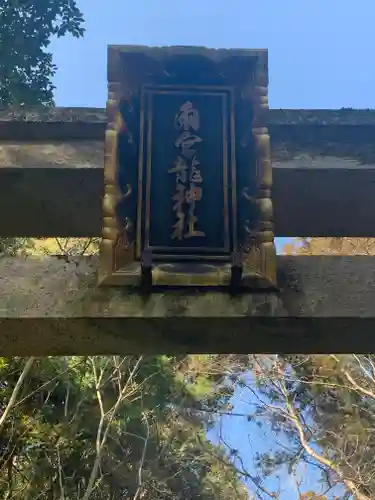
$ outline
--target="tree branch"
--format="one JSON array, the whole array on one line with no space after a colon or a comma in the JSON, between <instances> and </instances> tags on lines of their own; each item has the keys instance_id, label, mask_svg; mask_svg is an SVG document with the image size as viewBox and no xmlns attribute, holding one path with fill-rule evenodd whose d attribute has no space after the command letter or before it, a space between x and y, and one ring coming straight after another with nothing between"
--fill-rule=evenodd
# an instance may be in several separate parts
<instances>
[{"instance_id":1,"label":"tree branch","mask_svg":"<svg viewBox=\"0 0 375 500\"><path fill-rule=\"evenodd\" d=\"M0 433L10 412L17 399L23 384L27 376L28 375L35 360L35 357L31 357L27 359L27 360L24 366L21 374L18 379L8 403L3 413L0 418Z\"/></svg>"}]
</instances>

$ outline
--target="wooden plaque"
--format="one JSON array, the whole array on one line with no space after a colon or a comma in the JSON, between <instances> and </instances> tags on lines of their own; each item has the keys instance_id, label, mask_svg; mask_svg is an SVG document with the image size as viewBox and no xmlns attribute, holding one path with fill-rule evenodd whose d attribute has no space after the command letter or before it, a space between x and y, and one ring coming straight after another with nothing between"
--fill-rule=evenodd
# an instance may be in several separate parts
<instances>
[{"instance_id":1,"label":"wooden plaque","mask_svg":"<svg viewBox=\"0 0 375 500\"><path fill-rule=\"evenodd\" d=\"M231 163L231 149L234 145L230 114L232 98L231 90L212 88L201 88L160 86L142 89L141 102L141 118L142 122L139 173L138 214L137 259L144 249L150 249L155 260L230 260L231 249L236 245L236 223L232 208L236 206L235 175L235 162Z\"/></svg>"},{"instance_id":2,"label":"wooden plaque","mask_svg":"<svg viewBox=\"0 0 375 500\"><path fill-rule=\"evenodd\" d=\"M266 50L214 50L191 47L152 48L120 46L108 48L108 82L109 91L104 178L103 221L103 237L100 252L99 283L118 285L232 286L237 289L276 288L276 253L274 243L271 192L272 176L269 141L266 125L268 71Z\"/></svg>"}]
</instances>

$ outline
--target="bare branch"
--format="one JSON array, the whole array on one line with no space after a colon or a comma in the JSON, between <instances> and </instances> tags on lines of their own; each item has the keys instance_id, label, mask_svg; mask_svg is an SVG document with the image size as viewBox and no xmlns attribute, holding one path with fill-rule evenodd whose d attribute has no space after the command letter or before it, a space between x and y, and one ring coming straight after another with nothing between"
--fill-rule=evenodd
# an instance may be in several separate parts
<instances>
[{"instance_id":1,"label":"bare branch","mask_svg":"<svg viewBox=\"0 0 375 500\"><path fill-rule=\"evenodd\" d=\"M8 403L3 413L0 417L0 433L6 420L14 405L21 390L23 384L30 371L33 364L35 360L35 357L29 357L26 362L14 388Z\"/></svg>"}]
</instances>

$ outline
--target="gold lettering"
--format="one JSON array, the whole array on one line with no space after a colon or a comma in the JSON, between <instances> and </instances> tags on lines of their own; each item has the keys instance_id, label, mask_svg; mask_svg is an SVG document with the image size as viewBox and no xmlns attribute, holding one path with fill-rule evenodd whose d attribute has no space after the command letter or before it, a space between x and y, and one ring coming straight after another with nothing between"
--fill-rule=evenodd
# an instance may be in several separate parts
<instances>
[{"instance_id":1,"label":"gold lettering","mask_svg":"<svg viewBox=\"0 0 375 500\"><path fill-rule=\"evenodd\" d=\"M182 212L176 212L177 219L178 219L176 223L172 226L174 230L172 233L171 238L173 239L177 239L181 240L183 237L184 230L185 224L185 214Z\"/></svg>"},{"instance_id":2,"label":"gold lettering","mask_svg":"<svg viewBox=\"0 0 375 500\"><path fill-rule=\"evenodd\" d=\"M200 201L202 197L202 188L200 187L198 187L193 184L191 184L190 188L186 193L186 200L189 204L192 201Z\"/></svg>"},{"instance_id":3,"label":"gold lettering","mask_svg":"<svg viewBox=\"0 0 375 500\"><path fill-rule=\"evenodd\" d=\"M204 237L205 233L196 229L195 225L196 225L198 221L198 217L194 213L196 201L200 201L202 197L202 188L191 183L189 190L186 191L186 200L189 205L189 210L187 219L188 231L184 236L185 238L198 237Z\"/></svg>"},{"instance_id":4,"label":"gold lettering","mask_svg":"<svg viewBox=\"0 0 375 500\"><path fill-rule=\"evenodd\" d=\"M200 163L197 159L196 156L194 156L191 163L192 168L195 168L200 165Z\"/></svg>"},{"instance_id":5,"label":"gold lettering","mask_svg":"<svg viewBox=\"0 0 375 500\"><path fill-rule=\"evenodd\" d=\"M202 183L203 181L200 169L196 167L200 165L200 163L197 159L196 156L194 156L191 163L191 168L189 180L193 183Z\"/></svg>"},{"instance_id":6,"label":"gold lettering","mask_svg":"<svg viewBox=\"0 0 375 500\"><path fill-rule=\"evenodd\" d=\"M203 181L200 170L193 167L191 173L190 177L190 181L193 183L202 183Z\"/></svg>"},{"instance_id":7,"label":"gold lettering","mask_svg":"<svg viewBox=\"0 0 375 500\"><path fill-rule=\"evenodd\" d=\"M202 139L198 136L194 134L191 134L185 130L177 139L175 142L175 146L181 149L181 153L185 158L190 159L195 155L196 151L195 149L191 149L193 145L197 143L202 142Z\"/></svg>"},{"instance_id":8,"label":"gold lettering","mask_svg":"<svg viewBox=\"0 0 375 500\"><path fill-rule=\"evenodd\" d=\"M174 167L168 170L168 173L176 173L176 190L172 198L174 202L173 209L177 218L177 220L173 226L172 239L177 239L206 236L204 232L200 231L195 227L199 219L194 213L196 201L201 201L203 192L201 187L196 185L203 182L201 171L199 167L200 163L196 157L196 150L192 147L196 144L202 142L202 138L194 133L198 131L200 123L199 111L195 109L190 101L186 101L180 108L175 117L175 127L183 131L175 141L175 146L180 149L180 154L174 163ZM184 210L185 204L189 207L187 217ZM190 185L188 190L186 184L189 176ZM185 234L185 227L187 223L187 231Z\"/></svg>"},{"instance_id":9,"label":"gold lettering","mask_svg":"<svg viewBox=\"0 0 375 500\"><path fill-rule=\"evenodd\" d=\"M176 187L176 191L173 196L172 199L172 200L178 202L175 204L183 204L185 200L185 187L183 184L179 183L177 183Z\"/></svg>"},{"instance_id":10,"label":"gold lettering","mask_svg":"<svg viewBox=\"0 0 375 500\"><path fill-rule=\"evenodd\" d=\"M193 213L189 211L188 219L187 221L188 227L188 231L184 236L187 240L187 238L196 237L204 237L205 233L196 229L195 225L198 221L198 219Z\"/></svg>"},{"instance_id":11,"label":"gold lettering","mask_svg":"<svg viewBox=\"0 0 375 500\"><path fill-rule=\"evenodd\" d=\"M172 226L174 230L172 234L172 239L182 239L184 231L185 223L185 214L183 210L183 206L185 199L185 186L177 181L176 190L172 198L175 203L172 210L176 213L177 220L178 219L176 223Z\"/></svg>"},{"instance_id":12,"label":"gold lettering","mask_svg":"<svg viewBox=\"0 0 375 500\"><path fill-rule=\"evenodd\" d=\"M185 183L187 182L187 174L188 166L185 159L180 156L179 156L177 160L175 162L175 167L169 170L168 169L168 173L175 173L177 174L176 179L176 183L180 182Z\"/></svg>"},{"instance_id":13,"label":"gold lettering","mask_svg":"<svg viewBox=\"0 0 375 500\"><path fill-rule=\"evenodd\" d=\"M193 104L189 101L186 101L181 107L175 118L175 126L180 129L187 130L191 128L196 131L199 129L200 121L199 116L199 112L193 108Z\"/></svg>"}]
</instances>

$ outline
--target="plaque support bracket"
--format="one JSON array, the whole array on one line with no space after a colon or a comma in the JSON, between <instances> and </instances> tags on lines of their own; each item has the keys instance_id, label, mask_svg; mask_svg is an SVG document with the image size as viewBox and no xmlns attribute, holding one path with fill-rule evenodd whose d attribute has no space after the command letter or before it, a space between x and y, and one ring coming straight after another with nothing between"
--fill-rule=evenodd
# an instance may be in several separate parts
<instances>
[{"instance_id":1,"label":"plaque support bracket","mask_svg":"<svg viewBox=\"0 0 375 500\"><path fill-rule=\"evenodd\" d=\"M142 252L141 259L141 286L142 290L146 293L151 293L152 286L153 282L152 271L153 264L152 253L151 249L146 249Z\"/></svg>"},{"instance_id":2,"label":"plaque support bracket","mask_svg":"<svg viewBox=\"0 0 375 500\"><path fill-rule=\"evenodd\" d=\"M231 287L232 293L238 293L241 287L243 267L241 254L237 251L233 251L231 255Z\"/></svg>"}]
</instances>

